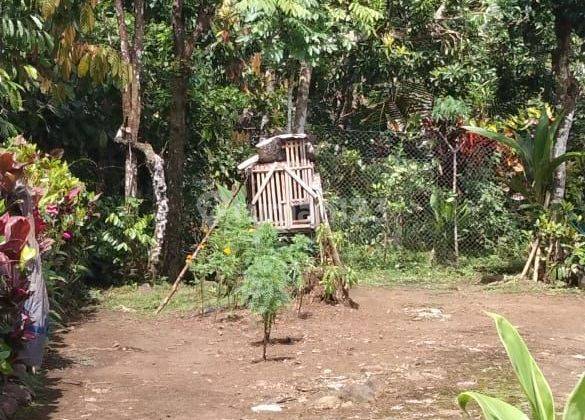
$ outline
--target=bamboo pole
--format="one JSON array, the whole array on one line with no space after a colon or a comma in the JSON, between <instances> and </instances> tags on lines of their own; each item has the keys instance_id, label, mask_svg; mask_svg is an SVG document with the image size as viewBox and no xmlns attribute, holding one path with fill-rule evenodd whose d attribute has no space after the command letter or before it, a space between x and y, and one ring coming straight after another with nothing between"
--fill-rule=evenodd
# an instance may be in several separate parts
<instances>
[{"instance_id":1,"label":"bamboo pole","mask_svg":"<svg viewBox=\"0 0 585 420\"><path fill-rule=\"evenodd\" d=\"M191 261L192 261L196 258L203 247L206 244L214 230L216 229L218 224L216 219L203 238L199 243L193 253L188 256L185 264L174 282L170 292L155 311L155 315L158 315L166 306L170 301L174 295L177 291L181 282L189 267ZM231 198L227 205L228 209L232 205L236 197L240 191L244 183L241 183L238 187L232 194Z\"/></svg>"},{"instance_id":2,"label":"bamboo pole","mask_svg":"<svg viewBox=\"0 0 585 420\"><path fill-rule=\"evenodd\" d=\"M533 240L531 250L520 277L526 278L532 264L534 258L540 245L540 237L538 236Z\"/></svg>"}]
</instances>

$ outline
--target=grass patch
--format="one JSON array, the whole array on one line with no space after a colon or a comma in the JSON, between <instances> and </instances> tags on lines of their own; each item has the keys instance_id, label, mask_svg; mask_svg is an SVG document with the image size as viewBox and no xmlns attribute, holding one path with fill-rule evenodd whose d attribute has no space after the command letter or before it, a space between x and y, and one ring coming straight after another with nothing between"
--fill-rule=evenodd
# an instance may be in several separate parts
<instances>
[{"instance_id":1,"label":"grass patch","mask_svg":"<svg viewBox=\"0 0 585 420\"><path fill-rule=\"evenodd\" d=\"M377 254L346 254L344 260L359 273L363 284L389 286L412 286L435 289L447 289L461 285L483 283L503 280L505 276L512 275L521 271L524 262L518 258L510 257L504 258L496 255L480 257L461 256L457 264L453 263L440 264L433 261L432 254L428 252L413 252L397 251L389 254L384 258L380 258Z\"/></svg>"},{"instance_id":2,"label":"grass patch","mask_svg":"<svg viewBox=\"0 0 585 420\"><path fill-rule=\"evenodd\" d=\"M409 286L436 289L447 289L461 285L469 285L478 283L487 276L498 276L513 270L510 263L494 257L474 258L462 257L457 265L440 264L432 263L428 258L388 264L384 267L375 267L358 270L363 284L380 286Z\"/></svg>"},{"instance_id":3,"label":"grass patch","mask_svg":"<svg viewBox=\"0 0 585 420\"><path fill-rule=\"evenodd\" d=\"M171 290L171 284L157 284L149 288L141 287L137 285L128 285L116 287L105 290L100 290L94 291L98 300L103 307L114 311L133 312L143 315L153 315L158 306ZM201 308L201 300L200 287L186 284L180 287L163 312L177 312L181 313L194 312L200 312ZM209 307L212 301L210 294L206 291L204 299L204 308Z\"/></svg>"}]
</instances>

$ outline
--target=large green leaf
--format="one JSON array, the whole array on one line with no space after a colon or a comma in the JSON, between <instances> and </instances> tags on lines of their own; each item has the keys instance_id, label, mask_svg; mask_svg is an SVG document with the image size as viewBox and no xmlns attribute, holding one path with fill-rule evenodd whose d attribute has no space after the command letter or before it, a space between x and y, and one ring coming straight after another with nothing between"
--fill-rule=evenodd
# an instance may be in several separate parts
<instances>
[{"instance_id":1,"label":"large green leaf","mask_svg":"<svg viewBox=\"0 0 585 420\"><path fill-rule=\"evenodd\" d=\"M485 420L529 420L528 416L517 408L499 399L491 397L475 392L463 392L458 397L458 403L461 408L466 411L466 407L471 400L474 400L480 407L483 413Z\"/></svg>"},{"instance_id":2,"label":"large green leaf","mask_svg":"<svg viewBox=\"0 0 585 420\"><path fill-rule=\"evenodd\" d=\"M505 347L508 355L521 386L525 394L531 405L533 416L535 420L554 420L555 416L554 403L553 396L550 387L540 369L534 360L524 341L521 337L516 329L503 317L496 314L488 313L494 320L501 340Z\"/></svg>"},{"instance_id":3,"label":"large green leaf","mask_svg":"<svg viewBox=\"0 0 585 420\"><path fill-rule=\"evenodd\" d=\"M549 168L550 171L554 172L554 171L557 167L563 163L573 159L576 159L585 157L585 152L582 152L575 151L571 152L568 152L551 160Z\"/></svg>"},{"instance_id":4,"label":"large green leaf","mask_svg":"<svg viewBox=\"0 0 585 420\"><path fill-rule=\"evenodd\" d=\"M563 416L563 420L580 420L585 419L585 374L584 374L574 389L569 397L564 410Z\"/></svg>"},{"instance_id":5,"label":"large green leaf","mask_svg":"<svg viewBox=\"0 0 585 420\"><path fill-rule=\"evenodd\" d=\"M463 128L468 131L479 135L493 140L503 144L513 149L522 158L524 158L524 151L520 143L516 140L499 133L491 131L487 129L478 127L470 126L464 126Z\"/></svg>"}]
</instances>

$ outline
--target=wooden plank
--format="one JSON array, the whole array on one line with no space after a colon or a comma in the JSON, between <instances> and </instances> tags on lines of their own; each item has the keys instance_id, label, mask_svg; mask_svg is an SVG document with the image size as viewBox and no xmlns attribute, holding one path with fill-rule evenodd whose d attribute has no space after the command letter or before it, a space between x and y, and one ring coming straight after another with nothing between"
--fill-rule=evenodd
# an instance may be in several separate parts
<instances>
[{"instance_id":1,"label":"wooden plank","mask_svg":"<svg viewBox=\"0 0 585 420\"><path fill-rule=\"evenodd\" d=\"M302 187L308 194L314 198L318 198L318 197L314 190L309 186L300 178L292 171L288 168L284 166L284 170Z\"/></svg>"},{"instance_id":2,"label":"wooden plank","mask_svg":"<svg viewBox=\"0 0 585 420\"><path fill-rule=\"evenodd\" d=\"M254 196L252 200L252 204L254 204L258 199L266 187L276 168L276 165L273 165L271 169L263 180L258 190Z\"/></svg>"},{"instance_id":3,"label":"wooden plank","mask_svg":"<svg viewBox=\"0 0 585 420\"><path fill-rule=\"evenodd\" d=\"M263 194L266 198L266 202L268 218L271 222L274 222L274 211L272 203L272 195L271 181L274 177L274 172L268 179L267 187L266 188Z\"/></svg>"},{"instance_id":4,"label":"wooden plank","mask_svg":"<svg viewBox=\"0 0 585 420\"><path fill-rule=\"evenodd\" d=\"M257 217L257 210L256 205L252 204L251 201L251 197L255 196L256 184L256 176L253 172L249 177L248 181L249 185L248 190L248 197L247 197L250 201L250 205L253 218L256 219Z\"/></svg>"},{"instance_id":5,"label":"wooden plank","mask_svg":"<svg viewBox=\"0 0 585 420\"><path fill-rule=\"evenodd\" d=\"M294 168L296 168L299 166L298 157L299 152L298 143L297 145L295 141L292 145L293 149L294 159ZM295 198L299 198L299 199L303 197L302 191L299 185L295 183ZM293 169L293 172L298 175L298 171L295 169Z\"/></svg>"},{"instance_id":6,"label":"wooden plank","mask_svg":"<svg viewBox=\"0 0 585 420\"><path fill-rule=\"evenodd\" d=\"M300 148L301 158L300 165L304 166L307 164L306 153L306 144L303 142L301 142Z\"/></svg>"},{"instance_id":7,"label":"wooden plank","mask_svg":"<svg viewBox=\"0 0 585 420\"><path fill-rule=\"evenodd\" d=\"M276 179L276 193L278 197L278 211L280 211L280 226L284 226L286 223L286 215L284 212L284 205L283 207L284 199L284 192L282 188L282 181L283 171L281 170L282 171L278 171L278 176Z\"/></svg>"},{"instance_id":8,"label":"wooden plank","mask_svg":"<svg viewBox=\"0 0 585 420\"><path fill-rule=\"evenodd\" d=\"M290 165L291 163L290 148L288 144L286 144L285 147L285 149L286 163Z\"/></svg>"},{"instance_id":9,"label":"wooden plank","mask_svg":"<svg viewBox=\"0 0 585 420\"><path fill-rule=\"evenodd\" d=\"M262 200L258 200L257 202L258 210L258 217L257 222L262 222L265 218L264 208L263 205ZM266 174L260 172L257 176L257 193L265 178Z\"/></svg>"},{"instance_id":10,"label":"wooden plank","mask_svg":"<svg viewBox=\"0 0 585 420\"><path fill-rule=\"evenodd\" d=\"M287 216L286 229L290 228L292 225L292 179L289 173L285 170L283 174L285 178L286 198L286 206Z\"/></svg>"},{"instance_id":11,"label":"wooden plank","mask_svg":"<svg viewBox=\"0 0 585 420\"><path fill-rule=\"evenodd\" d=\"M282 170L276 171L274 176L275 182L274 188L277 204L278 223L278 227L284 225L285 217L282 206L282 199L281 182Z\"/></svg>"},{"instance_id":12,"label":"wooden plank","mask_svg":"<svg viewBox=\"0 0 585 420\"><path fill-rule=\"evenodd\" d=\"M270 183L271 194L272 200L273 214L274 218L273 220L277 226L280 222L280 216L278 200L278 196L276 190L275 176L272 176Z\"/></svg>"}]
</instances>

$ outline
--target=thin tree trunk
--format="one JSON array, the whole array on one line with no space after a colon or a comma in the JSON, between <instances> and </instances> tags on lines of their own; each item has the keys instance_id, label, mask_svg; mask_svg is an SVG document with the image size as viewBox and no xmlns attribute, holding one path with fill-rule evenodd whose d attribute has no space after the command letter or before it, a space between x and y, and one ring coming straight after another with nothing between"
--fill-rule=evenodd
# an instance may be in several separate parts
<instances>
[{"instance_id":1,"label":"thin tree trunk","mask_svg":"<svg viewBox=\"0 0 585 420\"><path fill-rule=\"evenodd\" d=\"M132 145L130 145L126 148L125 167L124 194L126 198L130 198L137 197L138 193L138 182L137 184L138 169L137 158L133 150Z\"/></svg>"},{"instance_id":2,"label":"thin tree trunk","mask_svg":"<svg viewBox=\"0 0 585 420\"><path fill-rule=\"evenodd\" d=\"M125 20L125 13L122 0L115 0L115 7L117 15L121 54L124 62L131 70L129 74L129 80L122 92L122 100L123 122L116 136L115 141L125 146L126 150L125 177L125 198L136 197L138 188L137 177L137 160L136 151L143 154L152 179L155 202L155 243L150 250L148 267L151 278L155 278L157 274L157 268L164 240L167 221L168 206L166 194L167 189L164 170L164 160L156 154L149 143L139 141L142 108L141 91L141 59L145 26L144 17L144 0L134 0L134 31L133 43L130 42Z\"/></svg>"},{"instance_id":3,"label":"thin tree trunk","mask_svg":"<svg viewBox=\"0 0 585 420\"><path fill-rule=\"evenodd\" d=\"M149 152L144 152L146 157L148 167L151 175L154 195L156 204L154 238L155 242L150 251L149 260L149 272L152 279L156 279L158 272L158 268L163 247L165 240L166 229L168 222L168 209L167 184L165 179L164 160L149 147Z\"/></svg>"},{"instance_id":4,"label":"thin tree trunk","mask_svg":"<svg viewBox=\"0 0 585 420\"><path fill-rule=\"evenodd\" d=\"M120 49L123 62L131 69L130 79L123 89L122 96L123 125L125 128L122 132L126 144L125 173L125 198L136 197L138 188L137 179L137 158L131 146L138 141L142 108L140 89L140 61L144 31L144 0L134 0L135 24L134 38L131 45L125 21L125 13L122 0L115 0L115 5L120 41Z\"/></svg>"},{"instance_id":5,"label":"thin tree trunk","mask_svg":"<svg viewBox=\"0 0 585 420\"><path fill-rule=\"evenodd\" d=\"M271 96L274 94L275 86L275 75L273 69L267 69L264 76L265 84L265 90L267 94ZM267 110L265 114L262 115L260 127L261 133L267 127L270 121L270 110Z\"/></svg>"},{"instance_id":6,"label":"thin tree trunk","mask_svg":"<svg viewBox=\"0 0 585 420\"><path fill-rule=\"evenodd\" d=\"M302 62L301 64L295 109L293 128L293 133L304 133L307 119L308 104L312 72L312 68L307 62Z\"/></svg>"},{"instance_id":7,"label":"thin tree trunk","mask_svg":"<svg viewBox=\"0 0 585 420\"><path fill-rule=\"evenodd\" d=\"M457 263L459 259L459 247L458 224L458 208L459 202L457 192L457 185L458 163L458 148L452 148L452 192L454 196L455 202L454 212L453 217L453 236L454 254L455 262Z\"/></svg>"},{"instance_id":8,"label":"thin tree trunk","mask_svg":"<svg viewBox=\"0 0 585 420\"><path fill-rule=\"evenodd\" d=\"M564 113L564 120L560 127L553 154L556 157L566 153L568 141L574 118L576 103L579 92L578 84L570 68L572 49L572 22L568 15L571 13L563 8L558 8L555 13L555 32L557 45L552 57L552 64L556 85L556 101ZM566 165L563 163L557 167L554 175L552 201L556 203L561 201L564 197L566 180Z\"/></svg>"},{"instance_id":9,"label":"thin tree trunk","mask_svg":"<svg viewBox=\"0 0 585 420\"><path fill-rule=\"evenodd\" d=\"M287 133L292 133L293 115L293 85L292 80L289 79L287 82L287 130L286 128Z\"/></svg>"},{"instance_id":10,"label":"thin tree trunk","mask_svg":"<svg viewBox=\"0 0 585 420\"><path fill-rule=\"evenodd\" d=\"M212 17L215 12L215 6L202 6L198 13L196 26L191 34L187 34L185 13L183 5L184 0L173 0L171 22L173 30L173 43L175 59L178 67L171 83L172 99L169 119L170 131L170 137L168 147L167 169L169 206L169 218L163 268L165 274L170 278L175 278L180 271L184 261L183 248L185 235L183 223L184 219L183 214L184 210L183 189L187 127L186 116L188 100L188 85L190 70L188 64L197 42L209 29Z\"/></svg>"}]
</instances>

